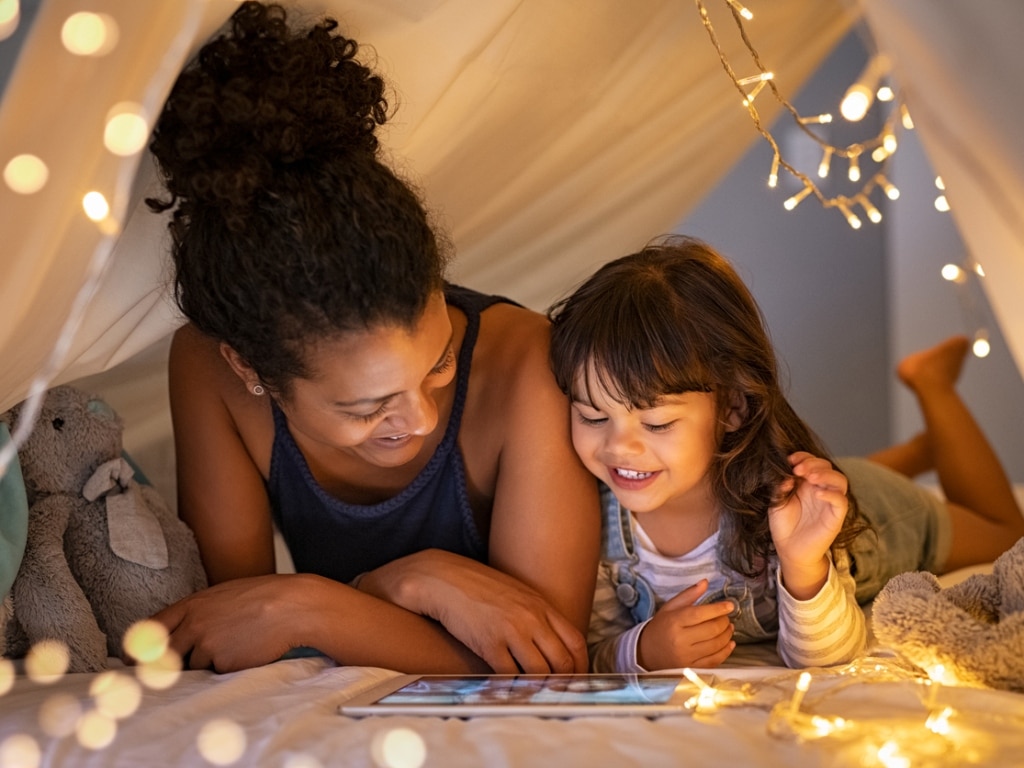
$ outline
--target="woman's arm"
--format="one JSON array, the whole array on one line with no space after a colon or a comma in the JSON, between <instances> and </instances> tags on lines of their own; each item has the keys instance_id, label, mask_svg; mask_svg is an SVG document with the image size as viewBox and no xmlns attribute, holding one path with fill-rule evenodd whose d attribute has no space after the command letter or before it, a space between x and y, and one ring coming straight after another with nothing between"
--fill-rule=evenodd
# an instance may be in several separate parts
<instances>
[{"instance_id":1,"label":"woman's arm","mask_svg":"<svg viewBox=\"0 0 1024 768\"><path fill-rule=\"evenodd\" d=\"M365 664L415 672L487 671L485 664L434 622L330 580L308 575L274 575L272 518L259 464L268 469L273 428L268 399L252 396L220 355L218 344L188 325L178 331L172 343L169 372L178 475L180 517L193 529L212 586L166 609L156 616L172 630L172 647L188 657L194 669L212 665L221 672L271 662L293 647L311 646L345 664Z\"/></svg>"}]
</instances>

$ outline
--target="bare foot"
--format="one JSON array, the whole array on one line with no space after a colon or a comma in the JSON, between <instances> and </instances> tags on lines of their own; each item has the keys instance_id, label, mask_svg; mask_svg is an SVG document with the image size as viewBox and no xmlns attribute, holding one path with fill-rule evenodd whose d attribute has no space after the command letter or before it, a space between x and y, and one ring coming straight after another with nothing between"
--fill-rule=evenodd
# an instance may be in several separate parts
<instances>
[{"instance_id":1,"label":"bare foot","mask_svg":"<svg viewBox=\"0 0 1024 768\"><path fill-rule=\"evenodd\" d=\"M970 343L968 337L960 335L949 338L930 348L913 353L904 358L897 367L897 374L902 382L913 391L918 392L924 389L949 389L954 387L959 377Z\"/></svg>"}]
</instances>

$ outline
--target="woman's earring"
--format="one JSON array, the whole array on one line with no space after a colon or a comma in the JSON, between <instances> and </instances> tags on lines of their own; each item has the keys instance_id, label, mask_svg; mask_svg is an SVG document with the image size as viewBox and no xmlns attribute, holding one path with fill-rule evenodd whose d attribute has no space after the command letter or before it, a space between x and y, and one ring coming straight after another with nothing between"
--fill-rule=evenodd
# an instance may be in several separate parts
<instances>
[{"instance_id":1,"label":"woman's earring","mask_svg":"<svg viewBox=\"0 0 1024 768\"><path fill-rule=\"evenodd\" d=\"M262 385L257 383L257 384L253 385L251 389L252 394L256 396L261 396L265 394L265 389Z\"/></svg>"}]
</instances>

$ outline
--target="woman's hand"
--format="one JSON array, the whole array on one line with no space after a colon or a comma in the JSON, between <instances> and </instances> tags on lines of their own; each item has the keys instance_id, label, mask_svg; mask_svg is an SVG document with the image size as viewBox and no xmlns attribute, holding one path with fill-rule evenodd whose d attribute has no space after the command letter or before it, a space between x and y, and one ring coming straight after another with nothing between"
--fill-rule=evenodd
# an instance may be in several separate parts
<instances>
[{"instance_id":1,"label":"woman's hand","mask_svg":"<svg viewBox=\"0 0 1024 768\"><path fill-rule=\"evenodd\" d=\"M228 672L263 665L278 660L288 651L302 644L296 636L299 626L297 618L303 609L298 598L303 592L299 582L304 577L291 575L268 575L226 581L191 595L157 613L153 619L165 625L170 634L170 648L179 654L189 669L212 669L218 672Z\"/></svg>"},{"instance_id":2,"label":"woman's hand","mask_svg":"<svg viewBox=\"0 0 1024 768\"><path fill-rule=\"evenodd\" d=\"M714 668L722 663L731 653L736 645L732 638L734 627L728 616L735 606L729 600L701 605L693 605L707 591L708 583L706 579L686 589L664 603L641 631L637 652L637 661L644 669L651 670L685 667Z\"/></svg>"},{"instance_id":3,"label":"woman's hand","mask_svg":"<svg viewBox=\"0 0 1024 768\"><path fill-rule=\"evenodd\" d=\"M537 592L514 578L471 559L436 549L416 553L364 574L357 584L360 590L440 622L449 633L482 659L498 674L587 672L588 664L585 640L578 630Z\"/></svg>"},{"instance_id":4,"label":"woman's hand","mask_svg":"<svg viewBox=\"0 0 1024 768\"><path fill-rule=\"evenodd\" d=\"M847 478L826 460L804 452L797 452L788 457L794 476L782 489L786 493L795 490L786 502L769 510L769 523L785 586L796 599L805 600L815 596L827 579L829 562L826 556L833 542L841 529L849 508Z\"/></svg>"}]
</instances>

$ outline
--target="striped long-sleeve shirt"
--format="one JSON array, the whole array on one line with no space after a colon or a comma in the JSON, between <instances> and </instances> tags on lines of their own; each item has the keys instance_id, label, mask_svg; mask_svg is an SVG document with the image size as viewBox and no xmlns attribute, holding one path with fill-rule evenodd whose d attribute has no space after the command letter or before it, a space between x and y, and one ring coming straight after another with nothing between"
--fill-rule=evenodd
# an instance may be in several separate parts
<instances>
[{"instance_id":1,"label":"striped long-sleeve shirt","mask_svg":"<svg viewBox=\"0 0 1024 768\"><path fill-rule=\"evenodd\" d=\"M788 593L777 575L778 619L777 650L784 663L791 667L827 666L848 662L864 649L867 636L865 617L855 598L855 584L849 569L849 557L841 551L830 566L827 581L818 594L808 600L798 600ZM647 623L634 622L629 609L618 600L611 564L603 561L600 565L588 638L592 672L641 672L646 671L637 661L637 649L640 635ZM709 579L708 593L718 591L727 576L717 557L717 532L688 554L678 557L668 557L658 552L633 517L637 555L640 560L634 571L653 588L658 609L667 600L703 578Z\"/></svg>"}]
</instances>

